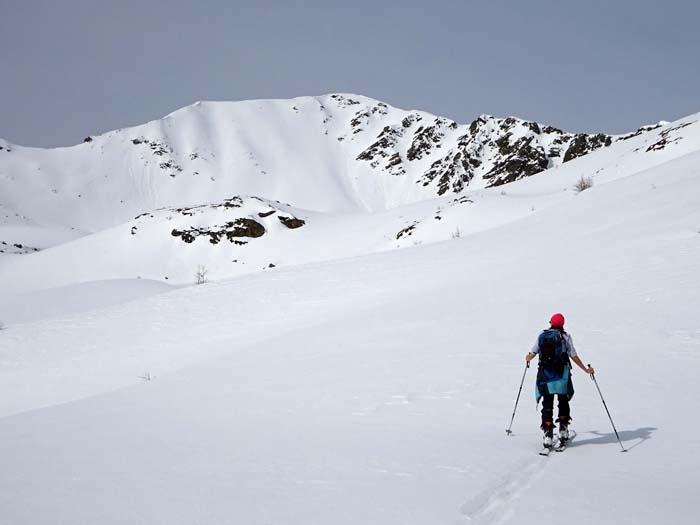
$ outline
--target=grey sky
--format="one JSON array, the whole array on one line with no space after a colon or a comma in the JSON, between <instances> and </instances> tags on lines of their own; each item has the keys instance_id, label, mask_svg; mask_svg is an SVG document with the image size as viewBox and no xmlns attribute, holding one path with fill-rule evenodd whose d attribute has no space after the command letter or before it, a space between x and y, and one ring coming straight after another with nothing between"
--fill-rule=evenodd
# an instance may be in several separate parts
<instances>
[{"instance_id":1,"label":"grey sky","mask_svg":"<svg viewBox=\"0 0 700 525\"><path fill-rule=\"evenodd\" d=\"M455 0L237 1L58 1L0 0L0 137L27 146L58 146L80 142L84 136L149 121L197 100L234 100L352 92L374 97L401 108L426 110L466 123L482 113L520 116L574 131L624 132L660 119L671 120L700 110L700 3L692 1L459 1Z\"/></svg>"}]
</instances>

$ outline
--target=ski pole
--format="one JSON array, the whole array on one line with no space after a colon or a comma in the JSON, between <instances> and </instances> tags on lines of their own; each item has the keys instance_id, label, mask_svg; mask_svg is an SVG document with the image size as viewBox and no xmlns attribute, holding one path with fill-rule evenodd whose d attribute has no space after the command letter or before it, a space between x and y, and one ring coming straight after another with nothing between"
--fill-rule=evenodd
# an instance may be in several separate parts
<instances>
[{"instance_id":1,"label":"ski pole","mask_svg":"<svg viewBox=\"0 0 700 525\"><path fill-rule=\"evenodd\" d=\"M516 400L515 405L510 424L506 432L507 435L511 435L512 431L511 430L518 404L522 388L527 370L531 363L527 360L523 374L519 389Z\"/></svg>"},{"instance_id":2,"label":"ski pole","mask_svg":"<svg viewBox=\"0 0 700 525\"><path fill-rule=\"evenodd\" d=\"M613 421L609 411L598 384L594 374L590 374L591 378L595 385L597 389L609 418L618 441L619 442L623 452L627 452L627 449L625 449L620 438ZM588 365L589 369L591 366L589 363Z\"/></svg>"}]
</instances>

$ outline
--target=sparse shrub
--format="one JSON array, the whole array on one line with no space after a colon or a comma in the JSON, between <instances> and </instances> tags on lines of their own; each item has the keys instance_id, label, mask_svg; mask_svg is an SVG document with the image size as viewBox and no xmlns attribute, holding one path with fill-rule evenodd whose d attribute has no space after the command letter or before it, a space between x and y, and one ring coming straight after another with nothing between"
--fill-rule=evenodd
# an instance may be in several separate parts
<instances>
[{"instance_id":1,"label":"sparse shrub","mask_svg":"<svg viewBox=\"0 0 700 525\"><path fill-rule=\"evenodd\" d=\"M458 225L454 231L453 231L451 235L452 239L456 239L461 237L461 231Z\"/></svg>"},{"instance_id":2,"label":"sparse shrub","mask_svg":"<svg viewBox=\"0 0 700 525\"><path fill-rule=\"evenodd\" d=\"M151 381L154 377L155 376L151 376L150 372L143 372L145 373L138 377L145 381Z\"/></svg>"},{"instance_id":3,"label":"sparse shrub","mask_svg":"<svg viewBox=\"0 0 700 525\"><path fill-rule=\"evenodd\" d=\"M590 177L584 177L583 174L574 186L574 190L578 193L590 188L593 186L593 179Z\"/></svg>"},{"instance_id":4,"label":"sparse shrub","mask_svg":"<svg viewBox=\"0 0 700 525\"><path fill-rule=\"evenodd\" d=\"M206 283L208 281L207 274L208 274L208 270L206 267L202 265L198 265L195 275L195 283L198 285Z\"/></svg>"},{"instance_id":5,"label":"sparse shrub","mask_svg":"<svg viewBox=\"0 0 700 525\"><path fill-rule=\"evenodd\" d=\"M4 325L2 321L0 321L0 330L3 330L4 329Z\"/></svg>"}]
</instances>

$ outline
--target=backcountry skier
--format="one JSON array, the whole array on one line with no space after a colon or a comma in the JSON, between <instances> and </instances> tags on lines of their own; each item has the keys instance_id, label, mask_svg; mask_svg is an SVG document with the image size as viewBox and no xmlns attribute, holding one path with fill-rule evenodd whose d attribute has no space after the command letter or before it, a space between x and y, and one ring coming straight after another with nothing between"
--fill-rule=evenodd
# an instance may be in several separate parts
<instances>
[{"instance_id":1,"label":"backcountry skier","mask_svg":"<svg viewBox=\"0 0 700 525\"><path fill-rule=\"evenodd\" d=\"M525 357L527 363L539 355L538 371L536 383L536 397L538 402L542 397L542 421L541 428L544 433L544 446L550 449L553 445L553 432L554 428L553 411L554 394L558 395L558 411L559 435L560 443L564 446L569 438L568 426L571 419L569 402L574 393L573 385L571 379L571 359L587 374L594 374L594 368L585 366L577 354L571 336L564 329L565 317L560 313L555 313L550 320L550 328L543 331L530 351Z\"/></svg>"}]
</instances>

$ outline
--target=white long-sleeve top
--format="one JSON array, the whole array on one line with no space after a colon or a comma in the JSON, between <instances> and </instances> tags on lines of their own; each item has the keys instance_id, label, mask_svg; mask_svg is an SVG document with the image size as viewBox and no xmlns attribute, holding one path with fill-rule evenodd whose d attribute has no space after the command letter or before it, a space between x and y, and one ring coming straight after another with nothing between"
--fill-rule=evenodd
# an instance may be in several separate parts
<instances>
[{"instance_id":1,"label":"white long-sleeve top","mask_svg":"<svg viewBox=\"0 0 700 525\"><path fill-rule=\"evenodd\" d=\"M577 353L571 335L565 332L562 334L566 351L569 357L573 358L577 356ZM539 336L538 338L530 351L531 353L536 355L540 353L539 342Z\"/></svg>"}]
</instances>

